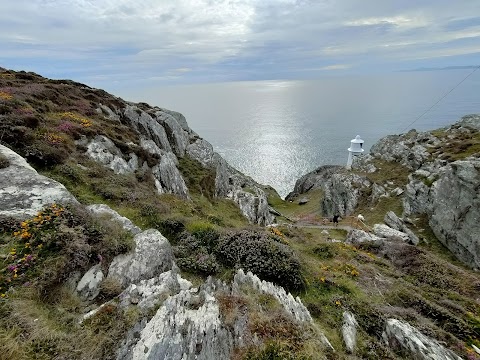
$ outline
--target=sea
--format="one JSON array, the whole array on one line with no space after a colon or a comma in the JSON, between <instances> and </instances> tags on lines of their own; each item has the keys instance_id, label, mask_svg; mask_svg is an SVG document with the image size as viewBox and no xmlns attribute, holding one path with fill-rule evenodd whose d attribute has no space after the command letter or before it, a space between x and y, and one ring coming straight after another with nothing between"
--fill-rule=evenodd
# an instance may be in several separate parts
<instances>
[{"instance_id":1,"label":"sea","mask_svg":"<svg viewBox=\"0 0 480 360\"><path fill-rule=\"evenodd\" d=\"M129 100L142 101L183 113L192 129L211 144L231 165L260 183L273 186L283 198L293 190L296 179L324 164L346 164L351 139L358 135L363 139L366 152L377 141L386 135L403 133L413 128L419 131L431 130L449 125L467 114L480 113L480 70L465 79L473 70L455 70L398 72L389 74L328 77L312 80L275 80L168 86L142 89L126 95Z\"/></svg>"}]
</instances>

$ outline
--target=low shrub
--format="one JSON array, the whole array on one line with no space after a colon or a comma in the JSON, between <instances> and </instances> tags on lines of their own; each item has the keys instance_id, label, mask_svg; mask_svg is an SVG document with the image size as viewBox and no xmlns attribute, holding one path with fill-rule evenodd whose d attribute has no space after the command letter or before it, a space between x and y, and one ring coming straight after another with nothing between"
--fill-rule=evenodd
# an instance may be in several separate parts
<instances>
[{"instance_id":1,"label":"low shrub","mask_svg":"<svg viewBox=\"0 0 480 360\"><path fill-rule=\"evenodd\" d=\"M285 245L271 239L265 232L246 230L235 232L231 232L220 237L219 242L215 253L218 260L227 267L231 267L242 268L246 271L250 271L265 280L273 282L284 287L289 290L298 290L304 288L305 283L300 270L300 263L292 249Z\"/></svg>"},{"instance_id":2,"label":"low shrub","mask_svg":"<svg viewBox=\"0 0 480 360\"><path fill-rule=\"evenodd\" d=\"M10 166L10 162L7 157L3 156L5 155L0 154L0 169L6 168Z\"/></svg>"}]
</instances>

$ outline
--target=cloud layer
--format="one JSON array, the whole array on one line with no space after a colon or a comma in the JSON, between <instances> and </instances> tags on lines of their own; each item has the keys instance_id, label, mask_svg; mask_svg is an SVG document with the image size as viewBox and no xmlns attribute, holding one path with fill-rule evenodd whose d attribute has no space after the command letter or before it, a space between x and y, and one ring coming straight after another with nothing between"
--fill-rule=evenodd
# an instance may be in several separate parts
<instances>
[{"instance_id":1,"label":"cloud layer","mask_svg":"<svg viewBox=\"0 0 480 360\"><path fill-rule=\"evenodd\" d=\"M8 0L0 2L0 66L11 68L33 70L52 77L67 77L99 85L116 83L120 86L137 82L146 83L207 82L238 80L318 77L326 73L388 71L423 66L471 65L480 63L480 21L478 0L385 1L381 0L163 0Z\"/></svg>"}]
</instances>

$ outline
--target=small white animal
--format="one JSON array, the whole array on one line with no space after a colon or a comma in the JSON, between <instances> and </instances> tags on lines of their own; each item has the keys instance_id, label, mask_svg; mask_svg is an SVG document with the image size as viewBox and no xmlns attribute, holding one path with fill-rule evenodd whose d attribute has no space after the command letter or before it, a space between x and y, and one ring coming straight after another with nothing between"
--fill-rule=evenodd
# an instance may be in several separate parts
<instances>
[{"instance_id":1,"label":"small white animal","mask_svg":"<svg viewBox=\"0 0 480 360\"><path fill-rule=\"evenodd\" d=\"M360 214L358 214L357 219L359 221L364 222L365 220L365 218Z\"/></svg>"}]
</instances>

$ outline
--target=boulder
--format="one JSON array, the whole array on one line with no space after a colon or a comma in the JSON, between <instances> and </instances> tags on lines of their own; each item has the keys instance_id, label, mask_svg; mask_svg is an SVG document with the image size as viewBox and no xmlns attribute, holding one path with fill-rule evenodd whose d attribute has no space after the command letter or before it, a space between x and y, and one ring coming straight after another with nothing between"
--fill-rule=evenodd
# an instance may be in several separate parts
<instances>
[{"instance_id":1,"label":"boulder","mask_svg":"<svg viewBox=\"0 0 480 360\"><path fill-rule=\"evenodd\" d=\"M104 277L104 275L101 269L101 265L97 264L88 270L81 279L78 283L76 290L79 296L84 300L94 300L98 295L100 291L100 285Z\"/></svg>"},{"instance_id":2,"label":"boulder","mask_svg":"<svg viewBox=\"0 0 480 360\"><path fill-rule=\"evenodd\" d=\"M135 235L141 232L141 229L135 225L127 218L122 216L105 204L93 204L95 205L90 205L86 207L88 211L95 215L107 216L113 221L117 222L122 225L123 228L128 231Z\"/></svg>"},{"instance_id":3,"label":"boulder","mask_svg":"<svg viewBox=\"0 0 480 360\"><path fill-rule=\"evenodd\" d=\"M24 219L35 215L46 206L54 203L65 204L77 202L73 195L69 193L63 185L53 180L39 174L28 164L26 160L16 153L3 145L0 145L0 154L6 157L9 161L10 166L0 169L0 215L21 219Z\"/></svg>"},{"instance_id":4,"label":"boulder","mask_svg":"<svg viewBox=\"0 0 480 360\"><path fill-rule=\"evenodd\" d=\"M384 220L385 224L394 229L402 232L408 235L409 239L409 242L413 244L413 245L417 245L420 241L418 237L408 228L404 221L397 216L393 211L388 211L384 218Z\"/></svg>"},{"instance_id":5,"label":"boulder","mask_svg":"<svg viewBox=\"0 0 480 360\"><path fill-rule=\"evenodd\" d=\"M356 336L357 331L356 331L358 324L353 314L348 311L343 312L343 317L342 334L343 338L347 352L352 353L354 352L356 345Z\"/></svg>"},{"instance_id":6,"label":"boulder","mask_svg":"<svg viewBox=\"0 0 480 360\"><path fill-rule=\"evenodd\" d=\"M373 234L368 233L362 230L353 229L355 230L350 230L345 240L346 243L354 244L360 244L364 242L373 242L382 243L385 239L382 238Z\"/></svg>"},{"instance_id":7,"label":"boulder","mask_svg":"<svg viewBox=\"0 0 480 360\"><path fill-rule=\"evenodd\" d=\"M172 269L174 263L173 250L169 242L158 230L151 229L135 235L134 239L136 246L133 252L116 256L110 265L107 278L117 279L124 288L131 284L136 284L142 280L150 279L162 273Z\"/></svg>"},{"instance_id":8,"label":"boulder","mask_svg":"<svg viewBox=\"0 0 480 360\"><path fill-rule=\"evenodd\" d=\"M408 354L408 358L421 360L425 359L426 360L461 360L461 358L449 349L447 349L435 340L424 335L418 330L409 324L405 322L395 319L388 319L386 322L385 329L382 335L383 339L388 346L401 350Z\"/></svg>"},{"instance_id":9,"label":"boulder","mask_svg":"<svg viewBox=\"0 0 480 360\"><path fill-rule=\"evenodd\" d=\"M400 239L407 243L411 241L410 240L409 236L405 233L394 229L386 225L382 224L376 224L373 226L373 230L374 234L380 237L386 238L387 240L391 240Z\"/></svg>"}]
</instances>

